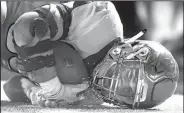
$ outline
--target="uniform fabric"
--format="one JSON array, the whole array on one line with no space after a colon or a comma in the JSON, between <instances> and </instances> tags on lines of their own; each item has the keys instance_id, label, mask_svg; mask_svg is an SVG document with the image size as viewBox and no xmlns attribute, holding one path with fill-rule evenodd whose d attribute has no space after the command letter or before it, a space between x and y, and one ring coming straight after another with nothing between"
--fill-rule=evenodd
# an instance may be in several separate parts
<instances>
[{"instance_id":1,"label":"uniform fabric","mask_svg":"<svg viewBox=\"0 0 184 113\"><path fill-rule=\"evenodd\" d=\"M114 6L111 2L103 2L95 1L78 7L73 9L72 12L72 20L70 28L68 37L66 38L67 42L71 43L77 50L82 57L83 59L91 55L96 53L104 47L113 40L119 37L123 39L123 26L120 19L118 14Z\"/></svg>"}]
</instances>

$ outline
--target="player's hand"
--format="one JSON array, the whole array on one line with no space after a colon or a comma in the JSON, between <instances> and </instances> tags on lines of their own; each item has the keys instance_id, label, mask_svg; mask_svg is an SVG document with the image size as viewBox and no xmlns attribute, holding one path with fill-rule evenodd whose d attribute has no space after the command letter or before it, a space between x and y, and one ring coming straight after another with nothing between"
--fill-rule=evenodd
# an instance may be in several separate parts
<instances>
[{"instance_id":1,"label":"player's hand","mask_svg":"<svg viewBox=\"0 0 184 113\"><path fill-rule=\"evenodd\" d=\"M62 83L60 90L55 95L51 95L46 91L41 88L41 87L34 84L29 80L24 78L22 80L21 78L22 87L24 90L24 91L28 97L31 101L33 105L37 105L41 107L54 107L63 106L69 104L71 104L79 100L77 96L78 93L87 89L89 86L87 82L83 82L82 84L72 85L65 84L63 85Z\"/></svg>"},{"instance_id":2,"label":"player's hand","mask_svg":"<svg viewBox=\"0 0 184 113\"><path fill-rule=\"evenodd\" d=\"M47 107L50 107L51 105L51 108L54 102L56 106L61 106L69 104L73 104L75 102L79 100L79 97L78 99L77 94L87 89L89 86L88 82L83 82L82 84L72 85L67 84L63 84L61 90L56 94L59 96L52 97L54 96L50 96L46 94L42 95L42 97L46 99L48 104L44 105Z\"/></svg>"}]
</instances>

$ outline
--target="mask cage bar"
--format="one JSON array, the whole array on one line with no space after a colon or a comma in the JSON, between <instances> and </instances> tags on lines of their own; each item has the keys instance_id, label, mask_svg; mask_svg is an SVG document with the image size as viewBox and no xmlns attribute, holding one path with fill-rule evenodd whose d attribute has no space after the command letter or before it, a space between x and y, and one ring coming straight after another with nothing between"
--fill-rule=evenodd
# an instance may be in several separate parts
<instances>
[{"instance_id":1,"label":"mask cage bar","mask_svg":"<svg viewBox=\"0 0 184 113\"><path fill-rule=\"evenodd\" d=\"M135 92L134 102L132 106L133 109L135 109L139 107L140 99L142 98L144 86L144 62L143 64L140 60L140 65L138 78L137 83L136 94Z\"/></svg>"},{"instance_id":2,"label":"mask cage bar","mask_svg":"<svg viewBox=\"0 0 184 113\"><path fill-rule=\"evenodd\" d=\"M101 97L111 102L113 102L111 98L111 94L113 93L114 94L113 96L117 95L116 94L117 87L119 80L120 75L120 71L119 68L123 65L120 63L118 64L117 62L115 69L117 69L119 69L116 71L116 70L114 70L114 73L112 77L108 77L104 75L105 76L100 76L97 74L95 74L95 76L93 80L93 85L95 85L95 86L100 88L101 89L108 91L109 95L108 93L108 97L103 96ZM138 60L135 61L139 61L139 65L140 65L138 77L137 84L136 92L135 94L133 103L132 108L134 109L139 107L140 100L142 96L144 85L144 61ZM103 81L102 83L102 86L97 84L99 83L94 81L98 79L99 81L102 77L103 78L111 80L110 88L109 89L104 87L103 85ZM112 90L112 87L115 79L116 83L115 84L114 90ZM116 73L118 71L118 75L119 76L115 77L114 76ZM122 59L123 59L124 58L119 58ZM120 60L122 61L124 60ZM131 61L130 59L129 61Z\"/></svg>"},{"instance_id":3,"label":"mask cage bar","mask_svg":"<svg viewBox=\"0 0 184 113\"><path fill-rule=\"evenodd\" d=\"M101 88L109 91L109 98L106 97L101 95L104 99L109 101L112 102L113 102L110 98L111 94L111 92L113 92L115 96L120 75L120 68L122 64L121 63L125 58L126 56L127 58L130 54L127 57L126 54L126 53L122 51L122 50L121 48L120 55L118 57L117 63L113 73L113 77L111 78L103 76L103 78L111 79L112 83L111 81L110 89L106 88L95 83L96 78L98 75L99 74L95 74L95 76L93 80L93 85L98 86L96 87L101 87ZM142 62L140 58L139 62L140 60L140 65L138 78L136 92L133 103L132 107L134 110L135 106L137 109L139 106L140 101L143 91L142 93L144 86L144 65L143 60ZM145 29L143 30L133 37L124 43L127 44L128 42L128 44L132 43L137 39L141 37L147 30L148 29ZM112 89L113 81L116 80L116 83L114 91ZM120 103L116 102L114 102L116 105L123 106ZM114 74L115 76L117 72L118 74L118 75L116 79L114 79ZM136 55L135 53L133 56L130 57L132 57ZM97 78L99 79L102 77ZM103 86L103 81L102 84Z\"/></svg>"},{"instance_id":4,"label":"mask cage bar","mask_svg":"<svg viewBox=\"0 0 184 113\"><path fill-rule=\"evenodd\" d=\"M113 76L112 78L103 76L103 78L107 79L110 80L111 80L110 88L105 88L103 85L103 81L102 82L102 86L95 83L99 81L94 81L96 80L100 80L101 78L97 76L99 75L96 75L93 80L93 85L94 85L101 88L102 89L109 91L109 96L108 96L110 100L111 94L112 93L114 93L114 97L116 94L116 90L119 80L118 78L120 77L114 78ZM115 86L115 90L112 89L112 88L114 81L116 81ZM103 80L105 79L101 79ZM119 76L120 76L120 75L119 74Z\"/></svg>"}]
</instances>

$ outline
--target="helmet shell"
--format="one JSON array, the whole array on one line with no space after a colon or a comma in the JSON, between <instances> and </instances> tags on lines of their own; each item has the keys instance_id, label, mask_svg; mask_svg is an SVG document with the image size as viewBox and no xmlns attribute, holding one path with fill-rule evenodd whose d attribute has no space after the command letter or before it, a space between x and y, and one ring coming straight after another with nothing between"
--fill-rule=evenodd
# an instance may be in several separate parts
<instances>
[{"instance_id":1,"label":"helmet shell","mask_svg":"<svg viewBox=\"0 0 184 113\"><path fill-rule=\"evenodd\" d=\"M143 90L138 94L141 94L139 102L139 106L136 108L149 108L153 107L162 103L166 100L171 96L172 96L177 86L177 82L179 77L179 71L177 63L169 51L159 43L151 41L146 41L138 40L132 44L120 49L123 45L118 46L114 46L108 53L101 63L96 66L93 73L93 83L94 89L98 91L106 101L113 103L117 105L126 105L129 107L133 107L135 102L136 94L140 88L138 82L142 80ZM128 56L122 60L118 66L117 64L118 60L116 54L121 51L118 50L122 50L122 52L126 57L126 54L132 55L132 53L136 53L141 50L147 50L147 52L142 51L138 54L135 54L134 57L128 58Z\"/></svg>"}]
</instances>

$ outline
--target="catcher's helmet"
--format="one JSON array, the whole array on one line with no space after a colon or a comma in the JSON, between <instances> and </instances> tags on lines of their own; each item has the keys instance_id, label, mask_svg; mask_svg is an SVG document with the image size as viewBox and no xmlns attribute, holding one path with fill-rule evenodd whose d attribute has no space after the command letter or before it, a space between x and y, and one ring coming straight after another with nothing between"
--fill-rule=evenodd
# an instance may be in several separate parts
<instances>
[{"instance_id":1,"label":"catcher's helmet","mask_svg":"<svg viewBox=\"0 0 184 113\"><path fill-rule=\"evenodd\" d=\"M171 96L174 92L177 86L177 82L179 77L179 73L178 66L175 60L169 51L160 44L156 42L150 41L144 41L138 40L131 44L125 44L117 45L110 49L108 53L101 63L96 66L93 72L93 89L101 95L105 101L121 106L127 105L127 107L138 108L150 108L162 103Z\"/></svg>"}]
</instances>

